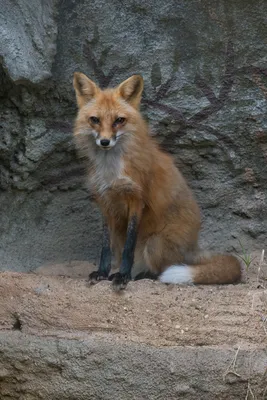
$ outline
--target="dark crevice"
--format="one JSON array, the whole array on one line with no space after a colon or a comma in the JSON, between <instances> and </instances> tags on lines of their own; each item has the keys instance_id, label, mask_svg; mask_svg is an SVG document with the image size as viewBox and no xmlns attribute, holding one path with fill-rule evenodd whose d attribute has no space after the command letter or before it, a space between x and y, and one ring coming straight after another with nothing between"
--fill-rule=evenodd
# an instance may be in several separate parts
<instances>
[{"instance_id":1,"label":"dark crevice","mask_svg":"<svg viewBox=\"0 0 267 400\"><path fill-rule=\"evenodd\" d=\"M22 323L19 316L17 315L19 314L14 314L14 318L15 320L13 325L12 328L14 330L22 331Z\"/></svg>"},{"instance_id":2,"label":"dark crevice","mask_svg":"<svg viewBox=\"0 0 267 400\"><path fill-rule=\"evenodd\" d=\"M1 56L0 58L0 98L2 98L6 97L8 92L12 86L12 83L3 65L3 60Z\"/></svg>"}]
</instances>

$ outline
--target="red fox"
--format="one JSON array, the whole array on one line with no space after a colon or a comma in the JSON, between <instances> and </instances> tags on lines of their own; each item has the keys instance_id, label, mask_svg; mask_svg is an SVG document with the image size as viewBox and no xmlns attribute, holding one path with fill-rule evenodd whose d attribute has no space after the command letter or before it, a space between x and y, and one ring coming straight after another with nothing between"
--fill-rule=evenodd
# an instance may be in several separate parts
<instances>
[{"instance_id":1,"label":"red fox","mask_svg":"<svg viewBox=\"0 0 267 400\"><path fill-rule=\"evenodd\" d=\"M91 281L110 279L115 290L124 289L131 278L133 265L142 270L149 270L157 276L161 282L180 284L227 284L239 281L241 277L241 264L233 255L209 255L198 248L198 238L201 225L199 208L189 187L171 157L161 150L149 133L149 129L139 110L143 86L143 78L139 75L133 75L115 88L102 90L84 74L75 72L73 83L76 95L78 110L74 131L74 136L79 154L88 160L88 173L90 190L103 215L103 242L99 268L88 276ZM115 257L115 263L120 271L110 276L112 251Z\"/></svg>"}]
</instances>

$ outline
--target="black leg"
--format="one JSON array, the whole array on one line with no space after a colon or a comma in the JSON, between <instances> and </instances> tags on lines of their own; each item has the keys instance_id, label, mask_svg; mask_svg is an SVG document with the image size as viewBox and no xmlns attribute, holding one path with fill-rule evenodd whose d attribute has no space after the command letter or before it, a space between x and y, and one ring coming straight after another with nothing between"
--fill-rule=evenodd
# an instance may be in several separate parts
<instances>
[{"instance_id":1,"label":"black leg","mask_svg":"<svg viewBox=\"0 0 267 400\"><path fill-rule=\"evenodd\" d=\"M92 272L89 276L89 279L92 283L103 279L107 279L111 268L111 257L110 240L110 236L108 227L106 222L104 220L103 224L102 243L102 248L99 267L97 271Z\"/></svg>"},{"instance_id":2,"label":"black leg","mask_svg":"<svg viewBox=\"0 0 267 400\"><path fill-rule=\"evenodd\" d=\"M134 255L137 238L138 223L138 219L136 215L133 215L130 219L128 224L126 240L122 256L122 261L119 272L112 275L111 280L112 278L113 289L117 291L121 290L125 288L129 280L131 280L131 270L133 265L134 259Z\"/></svg>"}]
</instances>

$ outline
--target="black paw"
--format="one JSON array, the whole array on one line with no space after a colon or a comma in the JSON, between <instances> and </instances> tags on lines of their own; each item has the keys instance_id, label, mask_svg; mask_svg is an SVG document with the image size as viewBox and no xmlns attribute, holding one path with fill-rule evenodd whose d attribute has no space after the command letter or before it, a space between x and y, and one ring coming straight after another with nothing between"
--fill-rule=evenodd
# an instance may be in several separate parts
<instances>
[{"instance_id":1,"label":"black paw","mask_svg":"<svg viewBox=\"0 0 267 400\"><path fill-rule=\"evenodd\" d=\"M94 284L102 280L106 280L107 278L107 276L101 275L102 274L98 271L93 271L93 272L89 274L89 282L90 284Z\"/></svg>"},{"instance_id":2,"label":"black paw","mask_svg":"<svg viewBox=\"0 0 267 400\"><path fill-rule=\"evenodd\" d=\"M127 284L130 280L130 277L127 275L122 274L119 272L116 273L111 275L110 274L109 280L112 280L112 286L113 290L118 292L119 291L123 290L126 288Z\"/></svg>"}]
</instances>

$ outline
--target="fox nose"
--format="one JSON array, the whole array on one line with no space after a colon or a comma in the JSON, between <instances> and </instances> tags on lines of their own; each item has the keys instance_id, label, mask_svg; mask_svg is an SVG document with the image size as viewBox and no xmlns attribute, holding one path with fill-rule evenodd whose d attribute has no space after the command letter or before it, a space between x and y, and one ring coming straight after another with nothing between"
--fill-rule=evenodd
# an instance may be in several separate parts
<instances>
[{"instance_id":1,"label":"fox nose","mask_svg":"<svg viewBox=\"0 0 267 400\"><path fill-rule=\"evenodd\" d=\"M101 146L105 147L109 146L110 142L110 140L108 139L101 139L100 142Z\"/></svg>"}]
</instances>

